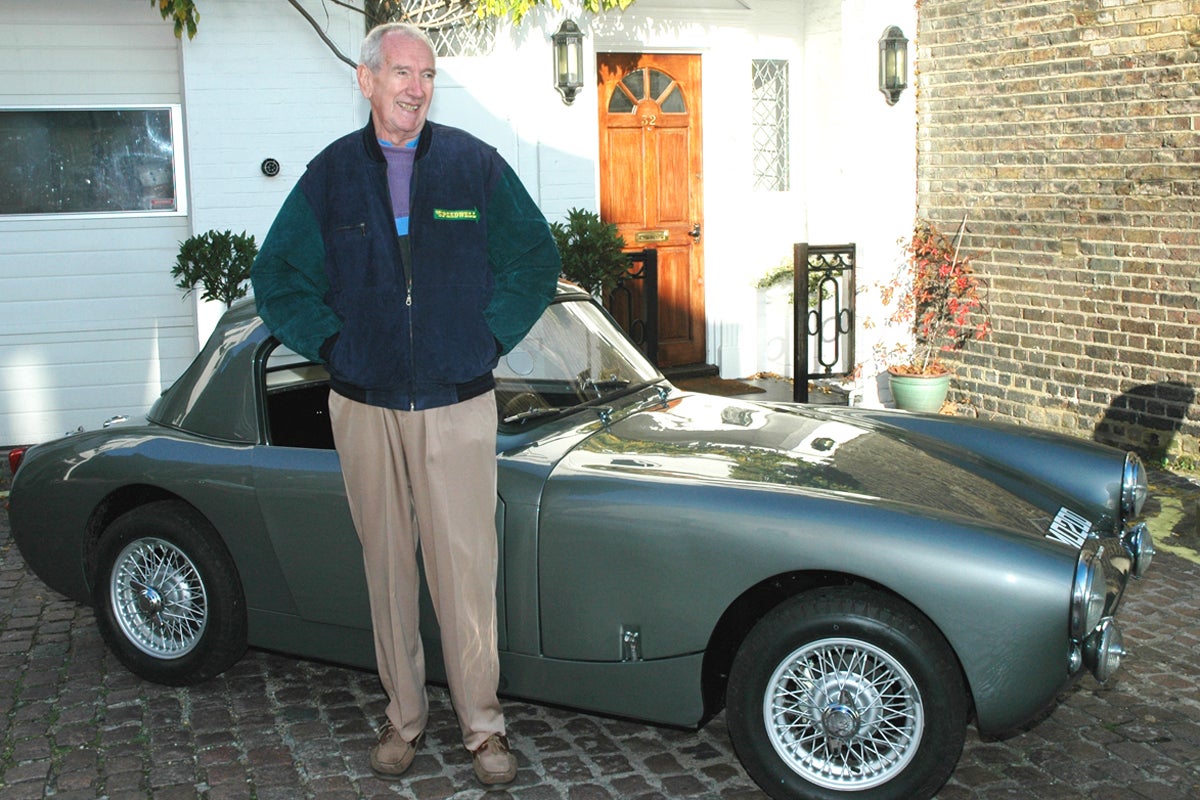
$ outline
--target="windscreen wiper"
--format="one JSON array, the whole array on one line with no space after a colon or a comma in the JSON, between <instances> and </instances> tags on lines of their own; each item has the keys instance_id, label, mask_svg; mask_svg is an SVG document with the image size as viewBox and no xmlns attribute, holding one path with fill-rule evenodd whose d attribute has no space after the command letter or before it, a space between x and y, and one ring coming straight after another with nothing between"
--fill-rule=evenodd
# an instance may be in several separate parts
<instances>
[{"instance_id":1,"label":"windscreen wiper","mask_svg":"<svg viewBox=\"0 0 1200 800\"><path fill-rule=\"evenodd\" d=\"M575 407L566 408L560 407L548 407L538 406L522 411L516 414L505 417L502 421L506 424L517 422L524 422L533 418L549 415L558 415Z\"/></svg>"}]
</instances>

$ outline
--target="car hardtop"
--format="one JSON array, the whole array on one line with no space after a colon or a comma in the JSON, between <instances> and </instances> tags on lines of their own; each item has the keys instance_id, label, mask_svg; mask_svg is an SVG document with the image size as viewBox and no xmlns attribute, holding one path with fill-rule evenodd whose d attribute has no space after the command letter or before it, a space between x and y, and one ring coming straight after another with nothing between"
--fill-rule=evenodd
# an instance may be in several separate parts
<instances>
[{"instance_id":1,"label":"car hardtop","mask_svg":"<svg viewBox=\"0 0 1200 800\"><path fill-rule=\"evenodd\" d=\"M275 339L259 316L252 296L236 301L223 316L197 356L175 382L159 397L147 416L151 422L182 430L205 438L244 444L272 444L332 448L332 439L324 432L307 433L281 418L278 425L271 419L272 404L287 420L323 414L328 377L325 368L289 350ZM517 387L505 389L503 377L499 379L502 431L521 439L524 433L552 417L535 407L504 413L505 401L523 393ZM657 369L642 360L647 378L603 397L547 403L552 407L573 411L613 400L616 394L628 394L664 380ZM553 302L588 302L607 315L587 292L568 282L558 282ZM271 398L286 392L293 393L289 404L281 400L273 402ZM609 316L613 331L628 340ZM311 397L301 398L300 391L307 391Z\"/></svg>"}]
</instances>

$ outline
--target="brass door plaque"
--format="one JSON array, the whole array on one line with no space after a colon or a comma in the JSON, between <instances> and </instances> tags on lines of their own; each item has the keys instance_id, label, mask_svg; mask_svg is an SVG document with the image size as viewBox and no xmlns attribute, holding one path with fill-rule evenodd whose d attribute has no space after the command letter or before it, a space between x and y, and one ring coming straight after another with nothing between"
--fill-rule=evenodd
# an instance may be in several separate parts
<instances>
[{"instance_id":1,"label":"brass door plaque","mask_svg":"<svg viewBox=\"0 0 1200 800\"><path fill-rule=\"evenodd\" d=\"M667 241L669 237L669 231L666 229L654 230L641 231L635 234L635 243L650 243Z\"/></svg>"}]
</instances>

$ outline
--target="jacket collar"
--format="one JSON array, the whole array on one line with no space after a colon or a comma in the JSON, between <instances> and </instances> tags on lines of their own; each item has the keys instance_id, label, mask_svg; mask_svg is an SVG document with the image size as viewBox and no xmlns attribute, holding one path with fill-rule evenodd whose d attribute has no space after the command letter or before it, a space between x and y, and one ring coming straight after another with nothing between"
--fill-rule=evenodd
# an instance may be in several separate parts
<instances>
[{"instance_id":1,"label":"jacket collar","mask_svg":"<svg viewBox=\"0 0 1200 800\"><path fill-rule=\"evenodd\" d=\"M364 146L369 157L373 160L381 163L386 161L382 148L378 140L374 129L373 118L369 115L367 123L361 133ZM421 159L429 149L434 131L439 125L426 120L418 139L416 158Z\"/></svg>"}]
</instances>

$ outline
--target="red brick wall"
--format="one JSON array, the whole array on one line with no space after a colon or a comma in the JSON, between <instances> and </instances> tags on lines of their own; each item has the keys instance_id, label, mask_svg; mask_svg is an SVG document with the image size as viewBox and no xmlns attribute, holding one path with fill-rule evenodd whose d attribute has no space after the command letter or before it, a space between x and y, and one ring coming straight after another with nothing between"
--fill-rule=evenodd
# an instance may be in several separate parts
<instances>
[{"instance_id":1,"label":"red brick wall","mask_svg":"<svg viewBox=\"0 0 1200 800\"><path fill-rule=\"evenodd\" d=\"M918 214L952 233L966 214L965 251L976 254L976 269L989 279L993 334L955 357L959 365L954 399L975 406L982 417L1008 419L1137 448L1150 455L1198 455L1200 363L1200 0L920 0L915 64L918 117Z\"/></svg>"}]
</instances>

